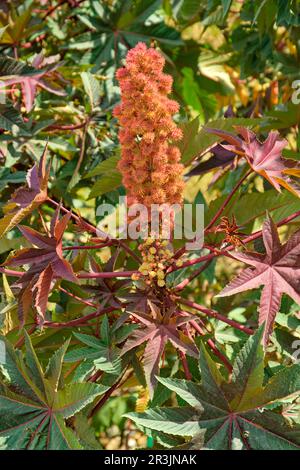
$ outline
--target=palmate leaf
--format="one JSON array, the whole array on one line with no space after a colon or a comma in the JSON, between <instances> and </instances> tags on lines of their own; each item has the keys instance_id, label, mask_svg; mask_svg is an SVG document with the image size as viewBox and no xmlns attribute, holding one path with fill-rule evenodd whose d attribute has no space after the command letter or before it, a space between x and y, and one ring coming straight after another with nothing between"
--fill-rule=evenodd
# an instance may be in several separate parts
<instances>
[{"instance_id":1,"label":"palmate leaf","mask_svg":"<svg viewBox=\"0 0 300 470\"><path fill-rule=\"evenodd\" d=\"M117 348L112 346L111 347L99 339L89 335L74 332L74 336L82 343L86 346L69 351L66 355L65 361L68 362L85 361L90 363L91 369L94 365L97 370L102 370L107 372L116 374L120 373L122 365L121 363L120 354Z\"/></svg>"},{"instance_id":2,"label":"palmate leaf","mask_svg":"<svg viewBox=\"0 0 300 470\"><path fill-rule=\"evenodd\" d=\"M4 440L6 448L14 450L25 449L47 450L45 449L56 450L78 449L82 447L74 433L65 425L65 419L73 416L109 388L104 386L91 383L83 383L64 385L62 377L62 365L68 344L63 345L50 359L46 372L44 372L32 346L30 338L25 332L26 353L24 358L19 351L15 351L10 343L4 338L6 350L6 362L4 367L9 377L9 383L0 382L0 438Z\"/></svg>"},{"instance_id":3,"label":"palmate leaf","mask_svg":"<svg viewBox=\"0 0 300 470\"><path fill-rule=\"evenodd\" d=\"M106 69L110 64L118 65L128 48L133 47L140 41L149 42L153 39L161 44L169 46L174 46L182 44L179 33L174 29L165 24L162 18L157 17L155 23L144 25L145 21L160 7L160 1L144 0L133 1L131 0L126 2L118 1L111 6L91 2L87 10L84 6L78 10L77 16L82 23L89 28L89 32L84 33L78 37L68 45L68 49L83 50L88 51L81 60L82 63L90 63L94 65L93 71Z\"/></svg>"},{"instance_id":4,"label":"palmate leaf","mask_svg":"<svg viewBox=\"0 0 300 470\"><path fill-rule=\"evenodd\" d=\"M30 76L39 74L40 72L30 65L26 63L7 56L0 56L0 77L8 77L16 75L23 76Z\"/></svg>"},{"instance_id":5,"label":"palmate leaf","mask_svg":"<svg viewBox=\"0 0 300 470\"><path fill-rule=\"evenodd\" d=\"M197 435L201 437L204 430L204 449L217 450L253 449L260 450L300 450L300 425L291 427L281 413L266 409L270 404L300 392L300 365L294 365L286 368L271 378L267 384L263 386L264 372L264 360L261 342L264 327L260 327L257 333L249 339L237 356L233 365L233 372L232 379L228 383L222 376L204 346L202 346L200 357L200 368L203 381L199 384L183 380L158 377L158 380L166 387L174 392L182 399L187 402L189 406L174 408L155 408L142 413L130 413L126 415L138 425L157 431L180 436L192 436L197 443Z\"/></svg>"},{"instance_id":6,"label":"palmate leaf","mask_svg":"<svg viewBox=\"0 0 300 470\"><path fill-rule=\"evenodd\" d=\"M13 132L17 129L17 130L21 130L23 135L30 135L29 131L19 112L8 99L5 104L0 103L0 129L2 129ZM1 94L1 89L0 92Z\"/></svg>"},{"instance_id":7,"label":"palmate leaf","mask_svg":"<svg viewBox=\"0 0 300 470\"><path fill-rule=\"evenodd\" d=\"M271 131L266 139L262 144L258 139L255 133L245 127L238 125L235 131L242 137L238 137L231 133L223 130L206 128L207 132L217 135L230 144L228 145L222 144L225 149L245 157L253 171L264 177L278 192L281 187L288 189L293 194L300 197L300 187L298 183L289 176L300 177L300 167L298 162L294 160L289 160L282 157L282 152L288 142L284 139L280 139L278 131Z\"/></svg>"},{"instance_id":8,"label":"palmate leaf","mask_svg":"<svg viewBox=\"0 0 300 470\"><path fill-rule=\"evenodd\" d=\"M43 54L41 53L33 58L32 65L40 73L32 75L17 74L10 77L3 76L5 86L8 85L20 84L21 86L23 98L26 110L28 113L33 108L34 102L38 87L60 96L65 96L66 92L62 88L57 85L57 76L56 78L56 82L51 83L51 74L59 65L59 63L53 63L53 57L44 58Z\"/></svg>"},{"instance_id":9,"label":"palmate leaf","mask_svg":"<svg viewBox=\"0 0 300 470\"><path fill-rule=\"evenodd\" d=\"M74 332L75 338L81 343L80 346L69 350L66 354L64 360L71 363L81 361L81 366L86 373L95 370L102 370L108 374L112 374L119 376L122 371L124 364L120 356L120 350L117 345L125 341L128 336L137 328L137 325L131 324L124 324L124 322L129 317L125 314L118 319L113 325L109 325L107 316L104 316L101 325L100 334L100 338L86 334Z\"/></svg>"},{"instance_id":10,"label":"palmate leaf","mask_svg":"<svg viewBox=\"0 0 300 470\"><path fill-rule=\"evenodd\" d=\"M48 297L52 286L55 279L65 279L72 282L77 282L77 279L69 262L64 259L62 248L62 239L72 213L67 213L59 220L60 207L58 207L55 212L51 220L50 229L50 234L44 235L29 227L25 226L19 226L19 229L25 238L38 248L25 248L18 251L12 257L7 260L6 264L13 266L29 265L30 267L21 277L18 282L20 288L19 297L19 317L22 324L30 308L32 301L39 315L38 321L43 322L45 312L47 307Z\"/></svg>"},{"instance_id":11,"label":"palmate leaf","mask_svg":"<svg viewBox=\"0 0 300 470\"><path fill-rule=\"evenodd\" d=\"M88 96L92 112L98 105L99 105L101 93L101 89L99 81L90 73L88 72L81 72L81 77L85 91Z\"/></svg>"},{"instance_id":12,"label":"palmate leaf","mask_svg":"<svg viewBox=\"0 0 300 470\"><path fill-rule=\"evenodd\" d=\"M167 343L169 342L177 349L192 357L197 357L198 351L195 345L179 328L193 318L189 316L183 317L176 315L176 309L170 308L168 312L163 313L153 304L149 301L151 307L152 315L140 312L132 311L128 312L143 325L144 328L136 330L129 338L122 349L122 355L146 342L143 359L143 365L147 384L149 388L150 397L153 398L154 389L157 382L156 378L159 368L159 363Z\"/></svg>"},{"instance_id":13,"label":"palmate leaf","mask_svg":"<svg viewBox=\"0 0 300 470\"><path fill-rule=\"evenodd\" d=\"M117 167L118 162L120 159L120 155L118 154L107 159L102 161L94 168L85 175L85 178L89 178L95 176L100 176L100 179L98 179L91 189L89 197L92 198L100 196L108 192L118 188L122 183L122 176Z\"/></svg>"},{"instance_id":14,"label":"palmate leaf","mask_svg":"<svg viewBox=\"0 0 300 470\"><path fill-rule=\"evenodd\" d=\"M267 344L277 312L279 311L282 294L285 293L291 297L296 303L300 304L300 290L299 286L300 266L300 231L297 231L283 246L280 242L277 229L271 217L268 214L262 230L264 244L266 250L266 254L254 253L232 253L233 257L250 265L251 267L244 270L226 287L222 291L218 296L226 296L235 294L247 290L264 286L261 294L259 318L259 324L265 323L265 329L263 337L264 346Z\"/></svg>"}]
</instances>

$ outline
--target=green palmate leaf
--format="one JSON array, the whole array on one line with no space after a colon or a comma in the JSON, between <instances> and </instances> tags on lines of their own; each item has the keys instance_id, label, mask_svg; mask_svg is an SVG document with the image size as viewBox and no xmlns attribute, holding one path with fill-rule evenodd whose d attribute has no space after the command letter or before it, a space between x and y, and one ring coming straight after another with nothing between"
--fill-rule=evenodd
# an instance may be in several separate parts
<instances>
[{"instance_id":1,"label":"green palmate leaf","mask_svg":"<svg viewBox=\"0 0 300 470\"><path fill-rule=\"evenodd\" d=\"M13 105L8 101L4 104L0 104L0 128L13 132L17 130L21 130L24 135L30 135L26 125L23 120L21 115L17 109L15 109Z\"/></svg>"},{"instance_id":2,"label":"green palmate leaf","mask_svg":"<svg viewBox=\"0 0 300 470\"><path fill-rule=\"evenodd\" d=\"M4 56L0 56L0 78L5 77L18 75L19 76L30 76L40 74L42 70L37 70L37 69L29 65L24 62L19 61L10 57Z\"/></svg>"},{"instance_id":3,"label":"green palmate leaf","mask_svg":"<svg viewBox=\"0 0 300 470\"><path fill-rule=\"evenodd\" d=\"M223 14L223 18L225 18L229 11L230 7L232 3L232 0L222 0Z\"/></svg>"},{"instance_id":4,"label":"green palmate leaf","mask_svg":"<svg viewBox=\"0 0 300 470\"><path fill-rule=\"evenodd\" d=\"M179 21L184 23L189 21L195 19L200 12L202 9L203 11L203 5L197 0L183 0L180 4L180 8L177 13L176 16Z\"/></svg>"},{"instance_id":5,"label":"green palmate leaf","mask_svg":"<svg viewBox=\"0 0 300 470\"><path fill-rule=\"evenodd\" d=\"M1 191L9 184L15 184L24 183L24 182L26 178L26 173L22 171L20 171L13 173L7 168L3 167L5 168L0 169L0 191Z\"/></svg>"},{"instance_id":6,"label":"green palmate leaf","mask_svg":"<svg viewBox=\"0 0 300 470\"><path fill-rule=\"evenodd\" d=\"M242 226L254 221L259 217L265 217L266 210L277 216L273 219L279 220L297 211L299 201L294 195L288 192L279 193L274 190L268 190L263 193L255 192L243 194L239 198L234 200L234 204L229 204L222 214L229 217L230 217L234 214L238 224ZM217 212L226 198L226 196L222 196L221 198L216 199L211 202L205 214L205 220L209 221L212 216Z\"/></svg>"},{"instance_id":7,"label":"green palmate leaf","mask_svg":"<svg viewBox=\"0 0 300 470\"><path fill-rule=\"evenodd\" d=\"M216 106L216 101L213 95L208 95L207 92L202 90L195 77L192 69L185 66L182 70L183 77L182 86L182 92L186 103L194 110L199 113L199 117L201 124L208 120L209 116L214 114Z\"/></svg>"},{"instance_id":8,"label":"green palmate leaf","mask_svg":"<svg viewBox=\"0 0 300 470\"><path fill-rule=\"evenodd\" d=\"M78 37L68 45L68 49L83 50L89 50L81 59L81 63L89 63L94 65L93 71L106 69L111 65L118 66L121 58L125 55L127 47L133 47L140 41L148 43L153 39L166 46L175 46L183 43L178 32L165 24L161 16L157 15L155 21L145 25L145 20L161 6L159 1L146 0L130 1L124 2L119 1L114 3L113 7L100 5L92 1L90 10L86 14L86 9L78 10L78 18L84 25L88 27L90 32L84 33Z\"/></svg>"},{"instance_id":9,"label":"green palmate leaf","mask_svg":"<svg viewBox=\"0 0 300 470\"><path fill-rule=\"evenodd\" d=\"M220 449L229 450L243 449L272 450L300 450L300 425L291 426L279 411L267 409L272 404L294 394L299 394L300 388L300 365L294 365L284 369L270 379L267 384L263 386L264 372L264 361L261 343L263 331L261 326L257 333L249 339L234 361L232 378L228 383L223 377L203 345L200 356L200 365L202 380L200 384L178 379L157 378L163 385L174 392L190 406L175 408L155 408L142 413L131 413L127 414L137 425L157 431L180 436L193 436L192 442L193 448L202 447L203 432L205 430L203 448L213 450Z\"/></svg>"},{"instance_id":10,"label":"green palmate leaf","mask_svg":"<svg viewBox=\"0 0 300 470\"><path fill-rule=\"evenodd\" d=\"M53 449L57 450L78 449L82 447L73 431L66 426L65 419L73 416L109 388L91 383L80 383L63 386L61 374L63 358L69 343L64 344L50 360L46 372L44 372L32 346L31 340L25 331L25 340L26 352L24 358L20 352L14 350L11 344L4 338L6 353L6 361L3 367L9 378L9 383L0 382L0 438L4 438L6 449Z\"/></svg>"},{"instance_id":11,"label":"green palmate leaf","mask_svg":"<svg viewBox=\"0 0 300 470\"><path fill-rule=\"evenodd\" d=\"M66 354L65 359L66 362L74 362L83 360L88 361L92 368L93 364L96 369L102 370L111 373L117 374L121 372L122 366L119 350L112 344L108 344L106 340L100 340L90 335L78 333L74 333L74 336L82 343L87 346L71 350Z\"/></svg>"},{"instance_id":12,"label":"green palmate leaf","mask_svg":"<svg viewBox=\"0 0 300 470\"><path fill-rule=\"evenodd\" d=\"M100 444L95 435L93 427L91 427L88 418L82 413L80 413L75 416L74 420L75 430L80 442L85 449L92 450L98 450L102 449Z\"/></svg>"}]
</instances>

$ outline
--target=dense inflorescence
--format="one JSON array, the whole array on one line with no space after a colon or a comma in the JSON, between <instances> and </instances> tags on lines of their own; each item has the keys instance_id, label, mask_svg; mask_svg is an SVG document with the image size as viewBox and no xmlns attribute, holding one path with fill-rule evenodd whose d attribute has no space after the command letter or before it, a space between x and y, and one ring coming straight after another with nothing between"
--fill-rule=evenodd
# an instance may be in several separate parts
<instances>
[{"instance_id":1,"label":"dense inflorescence","mask_svg":"<svg viewBox=\"0 0 300 470\"><path fill-rule=\"evenodd\" d=\"M153 48L149 48L143 43L139 43L136 47L129 51L126 58L126 66L121 68L117 72L117 78L120 82L121 94L121 102L114 110L114 114L119 120L121 126L119 137L122 148L121 159L119 163L119 169L123 176L123 183L127 191L128 203L143 203L148 209L153 204L181 204L183 196L183 167L180 161L180 151L172 142L181 139L182 135L181 131L171 117L177 112L179 107L178 103L167 98L172 88L172 77L162 72L165 62L161 54Z\"/></svg>"},{"instance_id":2,"label":"dense inflorescence","mask_svg":"<svg viewBox=\"0 0 300 470\"><path fill-rule=\"evenodd\" d=\"M143 243L139 245L139 250L141 253L143 261L139 268L139 271L146 281L146 284L161 287L165 287L165 279L167 272L170 267L178 266L179 267L183 264L183 260L175 260L172 245L168 240L156 239L149 237ZM133 275L133 279L139 279L140 275Z\"/></svg>"}]
</instances>

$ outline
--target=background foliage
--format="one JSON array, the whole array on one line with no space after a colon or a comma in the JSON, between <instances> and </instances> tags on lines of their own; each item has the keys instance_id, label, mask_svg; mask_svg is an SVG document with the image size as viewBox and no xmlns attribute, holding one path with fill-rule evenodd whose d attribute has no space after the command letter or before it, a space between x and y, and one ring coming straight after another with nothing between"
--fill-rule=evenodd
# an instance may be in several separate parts
<instances>
[{"instance_id":1,"label":"background foliage","mask_svg":"<svg viewBox=\"0 0 300 470\"><path fill-rule=\"evenodd\" d=\"M117 164L121 154L117 137L118 124L111 112L120 98L114 71L123 64L127 51L141 41L157 47L166 58L166 70L174 79L173 98L181 104L176 119L185 134L180 146L186 170L185 201L205 204L207 224L244 173L245 165L233 166L232 158L221 164L219 151L208 153L208 149L221 141L218 135L206 132L204 125L235 133L234 125L253 128L263 140L273 128L289 141L282 156L300 160L300 106L292 102L293 82L300 79L300 0L64 0L0 1L0 212L0 258L1 264L18 249L30 246L28 233L15 226L20 222L43 233L59 203L82 217L81 223L97 224L96 208L102 201L116 205L119 195L125 194ZM205 317L205 333L195 341L200 352L200 371L197 357L187 357L188 366L197 385L187 381L181 355L168 343L161 366L159 383L150 402L139 349L129 350L121 356L120 350L138 325L122 315L122 303L128 300L128 281L99 279L81 284L74 284L69 272L49 295L44 329L36 328L34 307L23 319L18 289L6 274L2 274L0 324L7 351L7 363L1 370L0 399L0 446L11 448L126 448L187 445L198 449L205 441L201 428L208 429L210 448L257 448L263 441L265 448L299 448L299 426L293 431L291 425L300 426L299 369L294 369L293 344L300 336L299 305L287 295L283 296L270 341L264 354L260 342L261 330L249 339L246 333L215 318ZM220 312L224 316L256 331L260 291L256 289L231 297L215 297L231 279L241 265L237 261L219 257L210 262L184 289L184 298ZM263 178L255 174L237 193L224 214L231 219L233 214L241 232L248 235L261 229L267 210L276 224L299 210L299 198L285 190L279 193ZM89 267L94 272L136 269L136 260L117 246L100 249L66 250L67 259L76 274ZM40 161L46 145L50 171L44 168L40 176L38 189L26 207L7 215L5 207L16 189L25 186L27 171ZM87 225L80 229L72 217L63 234L63 247L91 244L91 237ZM235 368L232 379L221 361L202 345L212 340ZM173 288L193 273L193 265L168 276L168 288ZM279 229L283 242L299 228L299 216ZM92 312L95 305L107 310L107 314L86 324L79 320ZM208 236L207 244L223 246L222 234ZM264 247L260 237L251 243L251 249L263 254ZM209 429L205 420L214 405L219 409ZM247 400L257 398L256 409L245 412ZM229 406L234 406L237 418L233 424L227 416ZM282 419L286 426L284 437L274 437L271 431L282 429ZM48 177L48 203L36 200L46 190ZM231 443L226 440L228 426L232 426ZM257 408L267 410L262 418ZM135 243L127 245L137 253ZM199 426L199 412L205 424ZM206 404L207 396L216 401ZM249 420L257 423L252 430Z\"/></svg>"}]
</instances>

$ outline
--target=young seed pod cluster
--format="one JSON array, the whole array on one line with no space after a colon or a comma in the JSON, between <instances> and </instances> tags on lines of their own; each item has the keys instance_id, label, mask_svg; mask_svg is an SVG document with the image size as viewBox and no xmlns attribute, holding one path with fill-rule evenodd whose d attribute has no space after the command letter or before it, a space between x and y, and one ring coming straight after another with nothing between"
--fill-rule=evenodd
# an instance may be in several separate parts
<instances>
[{"instance_id":1,"label":"young seed pod cluster","mask_svg":"<svg viewBox=\"0 0 300 470\"><path fill-rule=\"evenodd\" d=\"M171 245L168 240L156 239L150 237L145 240L146 241L138 246L141 253L143 261L139 268L139 271L145 280L146 284L154 286L163 287L165 286L166 282L165 280L168 268L175 266L181 266L183 262L182 260L175 260ZM139 279L141 275L134 275L134 279Z\"/></svg>"}]
</instances>

